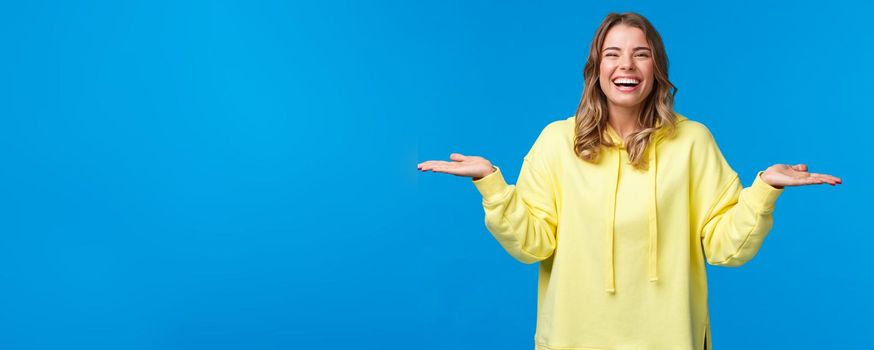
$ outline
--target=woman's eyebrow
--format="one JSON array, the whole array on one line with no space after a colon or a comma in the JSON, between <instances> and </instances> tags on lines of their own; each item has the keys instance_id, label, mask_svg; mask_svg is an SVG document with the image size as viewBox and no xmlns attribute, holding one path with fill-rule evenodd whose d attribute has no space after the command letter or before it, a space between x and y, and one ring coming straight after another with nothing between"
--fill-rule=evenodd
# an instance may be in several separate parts
<instances>
[{"instance_id":1,"label":"woman's eyebrow","mask_svg":"<svg viewBox=\"0 0 874 350\"><path fill-rule=\"evenodd\" d=\"M635 47L632 51L644 50L648 50L650 51L652 50L648 47L644 47L640 46L642 47ZM622 50L618 47L608 47L601 51L614 50Z\"/></svg>"}]
</instances>

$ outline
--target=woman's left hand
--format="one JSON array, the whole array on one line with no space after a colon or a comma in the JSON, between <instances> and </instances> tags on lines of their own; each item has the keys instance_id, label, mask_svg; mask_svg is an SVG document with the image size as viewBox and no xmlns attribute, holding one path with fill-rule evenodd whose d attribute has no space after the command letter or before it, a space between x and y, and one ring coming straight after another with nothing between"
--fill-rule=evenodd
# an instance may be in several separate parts
<instances>
[{"instance_id":1,"label":"woman's left hand","mask_svg":"<svg viewBox=\"0 0 874 350\"><path fill-rule=\"evenodd\" d=\"M799 164L792 166L784 164L775 164L766 169L761 176L762 180L773 187L780 189L786 186L799 186L806 185L827 183L833 186L842 183L841 179L832 175L816 173L811 173L807 172L807 165L803 164Z\"/></svg>"}]
</instances>

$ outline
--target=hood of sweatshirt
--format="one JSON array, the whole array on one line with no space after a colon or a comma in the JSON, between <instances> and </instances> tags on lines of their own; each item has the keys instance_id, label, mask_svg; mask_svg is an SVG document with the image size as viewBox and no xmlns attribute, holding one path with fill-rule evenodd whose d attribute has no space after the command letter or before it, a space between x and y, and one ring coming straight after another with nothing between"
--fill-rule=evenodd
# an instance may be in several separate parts
<instances>
[{"instance_id":1,"label":"hood of sweatshirt","mask_svg":"<svg viewBox=\"0 0 874 350\"><path fill-rule=\"evenodd\" d=\"M614 255L616 202L620 174L621 160L621 152L625 152L625 142L611 126L607 124L606 136L615 144L603 153L604 160L613 172L609 178L611 182L607 184L612 191L612 195L608 197L609 215L606 228L607 240L606 255L606 292L615 293L615 278ZM647 146L646 155L649 162L647 172L651 186L649 193L643 194L641 198L648 202L648 268L648 280L655 283L658 279L658 221L657 194L656 190L658 169L657 170L658 145L666 135L666 129L662 128L657 130L651 143ZM676 125L688 119L682 115L676 114L677 118Z\"/></svg>"}]
</instances>

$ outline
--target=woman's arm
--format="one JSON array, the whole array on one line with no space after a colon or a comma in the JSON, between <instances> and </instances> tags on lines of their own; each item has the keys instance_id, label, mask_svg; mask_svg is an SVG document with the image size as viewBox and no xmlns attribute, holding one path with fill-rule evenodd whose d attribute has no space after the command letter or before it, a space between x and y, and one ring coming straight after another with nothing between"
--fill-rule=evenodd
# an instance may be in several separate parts
<instances>
[{"instance_id":1,"label":"woman's arm","mask_svg":"<svg viewBox=\"0 0 874 350\"><path fill-rule=\"evenodd\" d=\"M477 156L467 156L457 153L450 154L451 162L433 160L420 163L417 169L471 177L473 183L482 196L486 227L510 255L522 262L530 264L551 257L556 247L556 232L558 221L556 201L557 185L553 176L551 156L556 152L557 132L561 131L557 123L552 123L544 128L524 158L519 177L515 185L508 185L504 179L499 167L495 167L487 159Z\"/></svg>"},{"instance_id":2,"label":"woman's arm","mask_svg":"<svg viewBox=\"0 0 874 350\"><path fill-rule=\"evenodd\" d=\"M773 223L772 215L776 200L783 190L773 187L762 180L761 174L765 172L759 172L752 185L747 188L743 188L737 176L733 176L722 190L721 194L705 216L704 224L700 234L704 252L708 262L713 265L732 266L740 266L753 258L759 250Z\"/></svg>"},{"instance_id":3,"label":"woman's arm","mask_svg":"<svg viewBox=\"0 0 874 350\"><path fill-rule=\"evenodd\" d=\"M556 247L557 212L555 202L553 182L548 172L538 165L539 161L526 156L515 186L507 184L499 168L493 173L473 182L483 197L482 203L485 214L485 224L488 229L506 251L517 260L529 264L546 259L552 255Z\"/></svg>"},{"instance_id":4,"label":"woman's arm","mask_svg":"<svg viewBox=\"0 0 874 350\"><path fill-rule=\"evenodd\" d=\"M773 213L776 200L786 186L797 186L827 183L833 185L841 183L841 179L827 174L808 173L806 164L789 165L776 164L757 174L752 186L743 188L737 175L729 166L708 130L704 133L694 154L700 166L695 177L698 185L694 192L702 205L711 203L704 215L700 233L704 253L708 262L713 265L738 266L748 262L756 255L773 224Z\"/></svg>"}]
</instances>

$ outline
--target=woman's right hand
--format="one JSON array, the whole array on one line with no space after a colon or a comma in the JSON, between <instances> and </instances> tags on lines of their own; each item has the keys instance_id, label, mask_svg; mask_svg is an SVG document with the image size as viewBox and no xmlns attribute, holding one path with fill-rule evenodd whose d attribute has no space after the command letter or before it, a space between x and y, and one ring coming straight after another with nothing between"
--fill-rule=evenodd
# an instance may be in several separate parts
<instances>
[{"instance_id":1,"label":"woman's right hand","mask_svg":"<svg viewBox=\"0 0 874 350\"><path fill-rule=\"evenodd\" d=\"M423 172L429 170L436 172L452 174L458 176L472 177L474 181L478 180L494 172L492 163L483 157L475 156L467 156L457 153L452 153L450 156L451 162L444 161L430 160L418 164L417 168Z\"/></svg>"}]
</instances>

